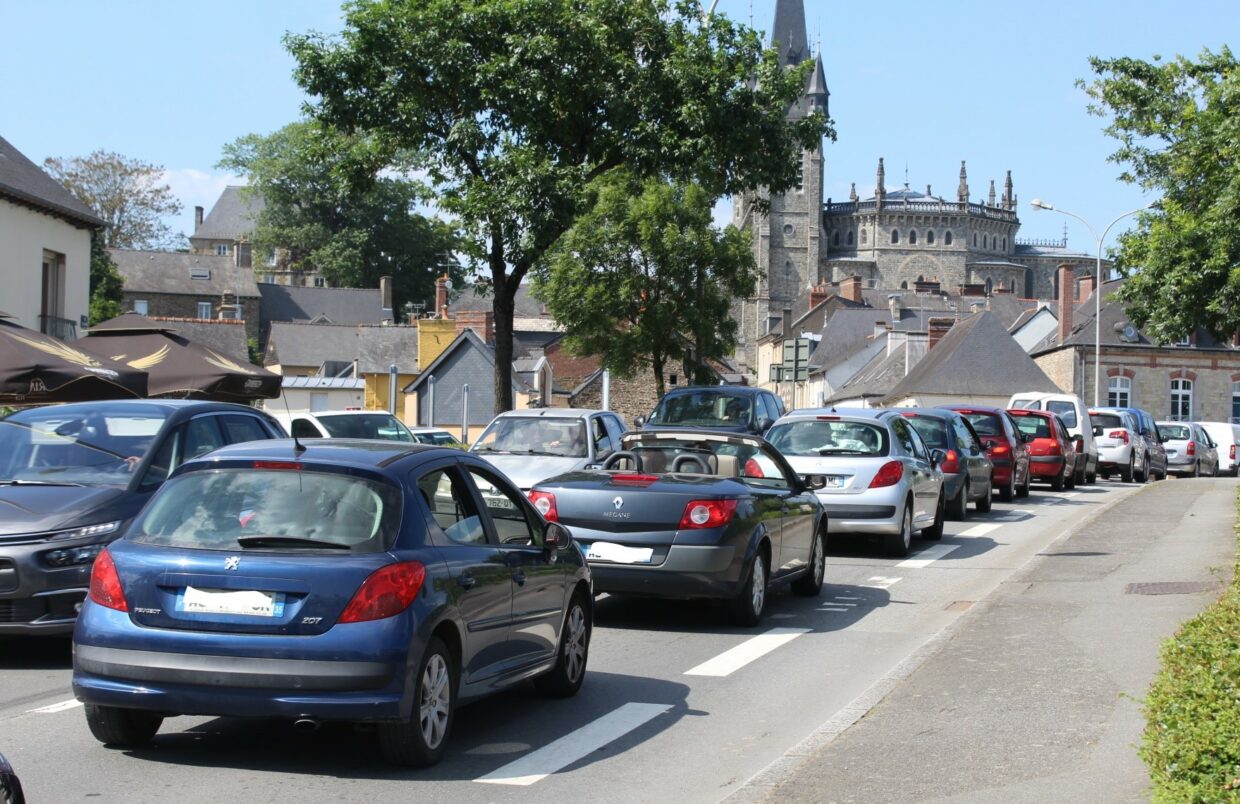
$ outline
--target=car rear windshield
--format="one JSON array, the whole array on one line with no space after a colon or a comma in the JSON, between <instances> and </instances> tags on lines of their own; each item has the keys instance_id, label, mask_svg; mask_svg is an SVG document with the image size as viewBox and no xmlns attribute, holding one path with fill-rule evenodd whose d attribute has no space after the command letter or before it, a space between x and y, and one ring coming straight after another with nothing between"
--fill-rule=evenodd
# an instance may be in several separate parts
<instances>
[{"instance_id":1,"label":"car rear windshield","mask_svg":"<svg viewBox=\"0 0 1240 804\"><path fill-rule=\"evenodd\" d=\"M1185 425L1170 425L1164 424L1157 427L1163 440L1191 440L1192 437L1190 428Z\"/></svg>"},{"instance_id":2,"label":"car rear windshield","mask_svg":"<svg viewBox=\"0 0 1240 804\"><path fill-rule=\"evenodd\" d=\"M497 418L491 423L479 438L471 451L482 454L491 453L522 454L582 458L588 455L583 420L578 418L535 416L507 416Z\"/></svg>"},{"instance_id":3,"label":"car rear windshield","mask_svg":"<svg viewBox=\"0 0 1240 804\"><path fill-rule=\"evenodd\" d=\"M1001 436L1004 434L997 414L973 412L973 413L962 414L973 426L974 430L981 436Z\"/></svg>"},{"instance_id":4,"label":"car rear windshield","mask_svg":"<svg viewBox=\"0 0 1240 804\"><path fill-rule=\"evenodd\" d=\"M167 416L167 410L158 406L93 404L52 406L22 411L0 421L0 481L25 481L87 485L129 485L135 465L149 451Z\"/></svg>"},{"instance_id":5,"label":"car rear windshield","mask_svg":"<svg viewBox=\"0 0 1240 804\"><path fill-rule=\"evenodd\" d=\"M821 420L800 420L776 424L767 434L768 441L785 455L806 456L839 455L884 456L888 454L889 448L886 428L866 422Z\"/></svg>"},{"instance_id":6,"label":"car rear windshield","mask_svg":"<svg viewBox=\"0 0 1240 804\"><path fill-rule=\"evenodd\" d=\"M755 412L752 397L740 396L723 391L703 390L665 396L650 415L649 423L655 425L697 427L749 426L754 420Z\"/></svg>"},{"instance_id":7,"label":"car rear windshield","mask_svg":"<svg viewBox=\"0 0 1240 804\"><path fill-rule=\"evenodd\" d=\"M1126 426L1119 414L1095 413L1090 412L1090 419L1094 426L1105 428L1122 428Z\"/></svg>"},{"instance_id":8,"label":"car rear windshield","mask_svg":"<svg viewBox=\"0 0 1240 804\"><path fill-rule=\"evenodd\" d=\"M1048 411L1059 414L1068 429L1076 427L1078 423L1076 409L1073 403L1065 401L1048 401L1046 407Z\"/></svg>"},{"instance_id":9,"label":"car rear windshield","mask_svg":"<svg viewBox=\"0 0 1240 804\"><path fill-rule=\"evenodd\" d=\"M922 438L928 448L934 448L946 449L950 447L947 434L948 424L946 420L933 417L916 415L908 417L909 422Z\"/></svg>"},{"instance_id":10,"label":"car rear windshield","mask_svg":"<svg viewBox=\"0 0 1240 804\"><path fill-rule=\"evenodd\" d=\"M390 414L360 414L355 415L321 416L317 419L331 437L340 438L372 439L408 442L415 442L413 436L403 424Z\"/></svg>"},{"instance_id":11,"label":"car rear windshield","mask_svg":"<svg viewBox=\"0 0 1240 804\"><path fill-rule=\"evenodd\" d=\"M392 547L400 520L401 492L394 486L348 475L306 470L251 468L195 471L179 476L164 485L129 532L131 541L173 547L219 550L314 550L362 553L382 552Z\"/></svg>"},{"instance_id":12,"label":"car rear windshield","mask_svg":"<svg viewBox=\"0 0 1240 804\"><path fill-rule=\"evenodd\" d=\"M1021 433L1039 438L1052 438L1049 419L1040 416L1026 415L1014 416L1018 428Z\"/></svg>"}]
</instances>

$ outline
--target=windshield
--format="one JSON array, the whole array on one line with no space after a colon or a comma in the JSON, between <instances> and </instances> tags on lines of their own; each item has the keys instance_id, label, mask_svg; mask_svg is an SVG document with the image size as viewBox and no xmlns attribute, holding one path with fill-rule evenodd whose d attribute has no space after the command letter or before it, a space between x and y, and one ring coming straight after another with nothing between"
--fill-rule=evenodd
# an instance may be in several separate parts
<instances>
[{"instance_id":1,"label":"windshield","mask_svg":"<svg viewBox=\"0 0 1240 804\"><path fill-rule=\"evenodd\" d=\"M332 416L321 415L317 417L319 422L331 437L340 438L373 439L406 442L415 442L414 438L405 425L393 416L385 413L370 413Z\"/></svg>"},{"instance_id":2,"label":"windshield","mask_svg":"<svg viewBox=\"0 0 1240 804\"><path fill-rule=\"evenodd\" d=\"M366 553L383 552L394 543L398 526L401 494L395 487L348 475L309 471L244 469L189 472L165 484L130 531L129 538L136 542L166 546L218 550L265 549L328 549Z\"/></svg>"},{"instance_id":3,"label":"windshield","mask_svg":"<svg viewBox=\"0 0 1240 804\"><path fill-rule=\"evenodd\" d=\"M512 416L496 418L482 434L471 451L478 453L498 453L539 455L583 458L587 456L587 449L584 422L577 418L556 418L540 416Z\"/></svg>"},{"instance_id":4,"label":"windshield","mask_svg":"<svg viewBox=\"0 0 1240 804\"><path fill-rule=\"evenodd\" d=\"M656 407L649 418L649 424L704 427L748 426L752 424L755 412L751 397L731 394L725 391L702 390L665 396Z\"/></svg>"},{"instance_id":5,"label":"windshield","mask_svg":"<svg viewBox=\"0 0 1240 804\"><path fill-rule=\"evenodd\" d=\"M70 405L52 406L22 411L0 421L0 482L34 482L124 486L128 484L134 469L150 449L167 416L167 411L161 407L136 405L112 406L92 403L88 405Z\"/></svg>"},{"instance_id":6,"label":"windshield","mask_svg":"<svg viewBox=\"0 0 1240 804\"><path fill-rule=\"evenodd\" d=\"M968 413L963 415L972 425L979 436L1001 436L1004 434L997 415L984 413Z\"/></svg>"},{"instance_id":7,"label":"windshield","mask_svg":"<svg viewBox=\"0 0 1240 804\"><path fill-rule=\"evenodd\" d=\"M1161 424L1157 428L1163 440L1191 440L1192 436L1189 427L1185 425L1167 424Z\"/></svg>"},{"instance_id":8,"label":"windshield","mask_svg":"<svg viewBox=\"0 0 1240 804\"><path fill-rule=\"evenodd\" d=\"M767 438L774 447L785 455L806 456L835 455L882 456L889 454L886 428L863 422L812 420L784 422L775 426L767 433Z\"/></svg>"},{"instance_id":9,"label":"windshield","mask_svg":"<svg viewBox=\"0 0 1240 804\"><path fill-rule=\"evenodd\" d=\"M1076 409L1074 403L1063 401L1048 401L1046 407L1048 411L1059 414L1067 428L1071 429L1076 427L1078 423Z\"/></svg>"}]
</instances>

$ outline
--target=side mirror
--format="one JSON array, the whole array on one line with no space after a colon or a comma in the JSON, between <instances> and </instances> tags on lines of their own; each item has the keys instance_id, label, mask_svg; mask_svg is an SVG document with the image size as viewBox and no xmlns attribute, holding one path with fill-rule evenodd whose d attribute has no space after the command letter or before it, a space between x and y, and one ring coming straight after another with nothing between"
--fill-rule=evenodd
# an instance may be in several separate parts
<instances>
[{"instance_id":1,"label":"side mirror","mask_svg":"<svg viewBox=\"0 0 1240 804\"><path fill-rule=\"evenodd\" d=\"M760 434L764 434L774 423L769 417L763 416L757 419L756 424L757 429Z\"/></svg>"},{"instance_id":2,"label":"side mirror","mask_svg":"<svg viewBox=\"0 0 1240 804\"><path fill-rule=\"evenodd\" d=\"M636 416L633 421L633 425L635 429L641 429L644 425L647 419L643 416Z\"/></svg>"},{"instance_id":3,"label":"side mirror","mask_svg":"<svg viewBox=\"0 0 1240 804\"><path fill-rule=\"evenodd\" d=\"M938 468L946 459L946 453L941 449L936 448L931 451L930 456L930 460L933 467Z\"/></svg>"},{"instance_id":4,"label":"side mirror","mask_svg":"<svg viewBox=\"0 0 1240 804\"><path fill-rule=\"evenodd\" d=\"M554 552L566 549L572 544L572 539L571 532L564 526L557 522L550 522L545 525L543 536L544 536L544 547L550 552Z\"/></svg>"},{"instance_id":5,"label":"side mirror","mask_svg":"<svg viewBox=\"0 0 1240 804\"><path fill-rule=\"evenodd\" d=\"M803 479L807 488L811 490L819 490L825 488L827 484L826 478L824 475L813 474L809 475L805 475Z\"/></svg>"}]
</instances>

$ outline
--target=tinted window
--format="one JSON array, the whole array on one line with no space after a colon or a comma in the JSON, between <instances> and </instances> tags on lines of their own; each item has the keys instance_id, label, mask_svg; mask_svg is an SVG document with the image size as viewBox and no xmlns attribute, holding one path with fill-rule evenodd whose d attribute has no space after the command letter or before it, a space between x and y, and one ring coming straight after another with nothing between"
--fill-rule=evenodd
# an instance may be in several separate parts
<instances>
[{"instance_id":1,"label":"tinted window","mask_svg":"<svg viewBox=\"0 0 1240 804\"><path fill-rule=\"evenodd\" d=\"M247 415L234 414L220 416L220 422L223 428L225 441L230 444L266 439L270 437L263 425L256 417Z\"/></svg>"},{"instance_id":2,"label":"tinted window","mask_svg":"<svg viewBox=\"0 0 1240 804\"><path fill-rule=\"evenodd\" d=\"M385 551L394 543L399 520L401 493L396 487L348 475L308 471L268 470L247 468L191 472L166 483L131 531L129 538L144 543L200 549L223 550L255 549L272 550L324 549L369 553Z\"/></svg>"},{"instance_id":3,"label":"tinted window","mask_svg":"<svg viewBox=\"0 0 1240 804\"><path fill-rule=\"evenodd\" d=\"M1116 428L1123 428L1128 426L1119 414L1107 413L1090 413L1091 422L1096 426L1099 426L1105 429Z\"/></svg>"},{"instance_id":4,"label":"tinted window","mask_svg":"<svg viewBox=\"0 0 1240 804\"><path fill-rule=\"evenodd\" d=\"M291 435L296 438L320 438L321 434L317 427L310 421L304 418L300 418L293 421L291 427Z\"/></svg>"},{"instance_id":5,"label":"tinted window","mask_svg":"<svg viewBox=\"0 0 1240 804\"><path fill-rule=\"evenodd\" d=\"M403 424L391 414L383 413L329 416L319 416L318 421L331 437L340 438L374 439L407 442L414 442L413 436Z\"/></svg>"},{"instance_id":6,"label":"tinted window","mask_svg":"<svg viewBox=\"0 0 1240 804\"><path fill-rule=\"evenodd\" d=\"M601 457L613 450L611 438L604 424L603 416L597 416L589 419L589 426L591 433L591 437L594 443L595 457Z\"/></svg>"},{"instance_id":7,"label":"tinted window","mask_svg":"<svg viewBox=\"0 0 1240 804\"><path fill-rule=\"evenodd\" d=\"M189 460L206 454L223 445L223 439L217 424L218 416L203 416L191 420L185 430L185 445L183 451L183 460Z\"/></svg>"},{"instance_id":8,"label":"tinted window","mask_svg":"<svg viewBox=\"0 0 1240 804\"><path fill-rule=\"evenodd\" d=\"M531 522L532 516L526 509L522 495L506 487L497 479L485 471L469 466L469 474L479 491L496 532L500 544L515 544L524 545L541 544L541 530Z\"/></svg>"},{"instance_id":9,"label":"tinted window","mask_svg":"<svg viewBox=\"0 0 1240 804\"><path fill-rule=\"evenodd\" d=\"M487 537L473 498L463 480L454 472L445 468L431 471L417 478L416 485L436 524L446 538L455 542L474 545L487 543Z\"/></svg>"},{"instance_id":10,"label":"tinted window","mask_svg":"<svg viewBox=\"0 0 1240 804\"><path fill-rule=\"evenodd\" d=\"M962 415L968 420L978 434L982 436L1000 436L1004 434L998 416L994 414L982 413L971 413Z\"/></svg>"},{"instance_id":11,"label":"tinted window","mask_svg":"<svg viewBox=\"0 0 1240 804\"><path fill-rule=\"evenodd\" d=\"M947 433L948 425L946 420L925 416L908 417L908 422L917 432L928 447L932 449L951 449Z\"/></svg>"},{"instance_id":12,"label":"tinted window","mask_svg":"<svg viewBox=\"0 0 1240 804\"><path fill-rule=\"evenodd\" d=\"M911 429L904 419L896 417L891 419L890 426L897 441L906 455L913 456L917 455L914 438L911 432Z\"/></svg>"},{"instance_id":13,"label":"tinted window","mask_svg":"<svg viewBox=\"0 0 1240 804\"><path fill-rule=\"evenodd\" d=\"M957 440L959 446L966 451L974 451L978 449L978 444L972 433L963 418L953 418L951 421Z\"/></svg>"},{"instance_id":14,"label":"tinted window","mask_svg":"<svg viewBox=\"0 0 1240 804\"><path fill-rule=\"evenodd\" d=\"M1064 422L1065 427L1070 429L1076 427L1078 422L1077 418L1076 407L1072 402L1062 401L1048 401L1046 407L1048 411L1058 414Z\"/></svg>"},{"instance_id":15,"label":"tinted window","mask_svg":"<svg viewBox=\"0 0 1240 804\"><path fill-rule=\"evenodd\" d=\"M852 455L879 456L888 455L889 449L886 428L867 422L817 420L795 420L781 423L771 428L766 438L774 447L785 455L807 456L826 455Z\"/></svg>"}]
</instances>

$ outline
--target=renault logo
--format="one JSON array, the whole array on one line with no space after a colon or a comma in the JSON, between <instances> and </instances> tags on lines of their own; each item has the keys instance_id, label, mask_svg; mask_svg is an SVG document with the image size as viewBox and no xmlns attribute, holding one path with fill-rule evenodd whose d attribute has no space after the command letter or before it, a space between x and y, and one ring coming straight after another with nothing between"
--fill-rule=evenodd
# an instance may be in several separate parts
<instances>
[{"instance_id":1,"label":"renault logo","mask_svg":"<svg viewBox=\"0 0 1240 804\"><path fill-rule=\"evenodd\" d=\"M617 510L621 509L624 503L623 498L617 495L612 502L615 509Z\"/></svg>"},{"instance_id":2,"label":"renault logo","mask_svg":"<svg viewBox=\"0 0 1240 804\"><path fill-rule=\"evenodd\" d=\"M239 567L239 556L228 556L224 562L224 568L227 570L237 570Z\"/></svg>"}]
</instances>

